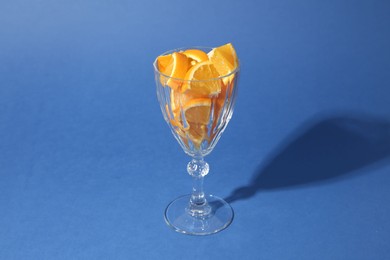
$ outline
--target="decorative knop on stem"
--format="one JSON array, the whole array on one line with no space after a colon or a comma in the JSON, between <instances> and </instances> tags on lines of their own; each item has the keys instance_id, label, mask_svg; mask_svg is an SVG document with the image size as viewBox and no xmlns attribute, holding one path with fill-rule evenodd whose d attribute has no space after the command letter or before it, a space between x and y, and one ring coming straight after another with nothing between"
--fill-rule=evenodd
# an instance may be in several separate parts
<instances>
[{"instance_id":1,"label":"decorative knop on stem","mask_svg":"<svg viewBox=\"0 0 390 260\"><path fill-rule=\"evenodd\" d=\"M207 175L209 171L209 167L208 163L203 160L203 158L198 159L194 158L188 163L187 168L188 173L193 177L193 184L192 193L187 211L193 216L201 217L205 217L209 215L211 211L211 207L208 205L203 189L203 178Z\"/></svg>"}]
</instances>

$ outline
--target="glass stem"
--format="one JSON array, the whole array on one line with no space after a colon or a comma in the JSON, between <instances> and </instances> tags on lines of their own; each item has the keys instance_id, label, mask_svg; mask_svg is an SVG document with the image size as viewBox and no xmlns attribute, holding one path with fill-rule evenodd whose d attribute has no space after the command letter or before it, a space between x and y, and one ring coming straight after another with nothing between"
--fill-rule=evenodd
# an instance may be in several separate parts
<instances>
[{"instance_id":1,"label":"glass stem","mask_svg":"<svg viewBox=\"0 0 390 260\"><path fill-rule=\"evenodd\" d=\"M193 180L192 193L190 198L189 205L187 209L188 213L195 217L204 217L210 214L212 208L208 205L203 189L203 185L204 177L209 173L209 167L208 163L204 161L202 157L198 158L194 158L188 163L187 168L188 173L192 176Z\"/></svg>"}]
</instances>

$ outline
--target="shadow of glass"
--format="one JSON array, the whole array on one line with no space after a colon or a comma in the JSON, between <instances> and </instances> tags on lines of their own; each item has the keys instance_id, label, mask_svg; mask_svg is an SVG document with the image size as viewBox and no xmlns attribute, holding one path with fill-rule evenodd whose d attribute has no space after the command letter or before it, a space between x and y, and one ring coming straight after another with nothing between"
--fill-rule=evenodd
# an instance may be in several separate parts
<instances>
[{"instance_id":1,"label":"shadow of glass","mask_svg":"<svg viewBox=\"0 0 390 260\"><path fill-rule=\"evenodd\" d=\"M270 190L290 188L316 184L348 178L357 174L356 170L384 160L390 157L390 121L375 118L359 116L333 116L320 119L311 120L289 137L279 147L256 171L253 178L249 184L235 189L225 200L230 203L239 200L248 199L261 190Z\"/></svg>"}]
</instances>

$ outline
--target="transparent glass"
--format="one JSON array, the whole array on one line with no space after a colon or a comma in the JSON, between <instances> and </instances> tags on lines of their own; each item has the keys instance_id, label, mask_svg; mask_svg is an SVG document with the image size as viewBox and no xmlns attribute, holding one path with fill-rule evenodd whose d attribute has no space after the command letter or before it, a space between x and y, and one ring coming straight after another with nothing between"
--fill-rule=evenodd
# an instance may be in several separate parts
<instances>
[{"instance_id":1,"label":"transparent glass","mask_svg":"<svg viewBox=\"0 0 390 260\"><path fill-rule=\"evenodd\" d=\"M174 136L186 154L193 157L187 166L187 171L193 179L192 194L181 196L170 203L165 210L165 219L167 224L177 232L195 235L206 235L218 232L229 226L233 219L234 213L230 205L222 199L213 195L206 195L203 189L203 181L209 170L209 165L203 158L212 151L225 129L232 116L237 93L237 81L239 74L239 65L229 74L221 77L205 80L186 80L170 77L160 72L156 60L154 64L155 79L157 88L157 95L163 116ZM184 51L188 49L199 49L207 53L213 49L206 47L191 47L172 50L161 55ZM213 88L212 94L201 90Z\"/></svg>"}]
</instances>

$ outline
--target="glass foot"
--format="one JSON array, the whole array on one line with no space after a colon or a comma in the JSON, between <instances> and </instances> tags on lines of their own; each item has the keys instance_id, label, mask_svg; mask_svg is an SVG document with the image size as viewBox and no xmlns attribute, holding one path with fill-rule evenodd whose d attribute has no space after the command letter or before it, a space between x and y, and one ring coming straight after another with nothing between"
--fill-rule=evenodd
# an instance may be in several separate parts
<instances>
[{"instance_id":1,"label":"glass foot","mask_svg":"<svg viewBox=\"0 0 390 260\"><path fill-rule=\"evenodd\" d=\"M211 195L204 195L208 203L208 207L207 214L201 215L193 214L189 207L191 195L186 195L178 198L171 202L167 207L165 211L165 221L174 230L181 233L193 235L207 235L216 233L228 227L231 223L234 216L234 212L230 205L221 198Z\"/></svg>"}]
</instances>

